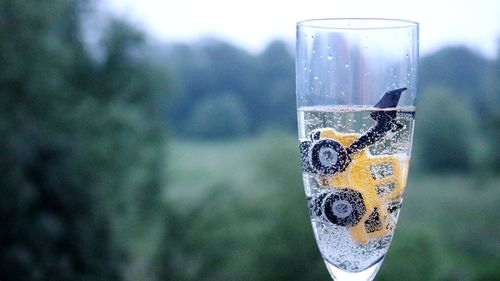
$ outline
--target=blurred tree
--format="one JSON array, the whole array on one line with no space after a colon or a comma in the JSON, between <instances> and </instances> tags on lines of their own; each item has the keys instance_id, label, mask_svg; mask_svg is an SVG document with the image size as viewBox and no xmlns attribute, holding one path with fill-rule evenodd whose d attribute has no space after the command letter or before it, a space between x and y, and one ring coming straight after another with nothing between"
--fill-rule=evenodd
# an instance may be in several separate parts
<instances>
[{"instance_id":1,"label":"blurred tree","mask_svg":"<svg viewBox=\"0 0 500 281\"><path fill-rule=\"evenodd\" d=\"M491 97L489 105L491 109L491 114L488 119L483 121L488 127L486 136L489 137L490 147L491 147L490 152L487 163L492 169L492 170L497 172L500 171L500 146L498 141L500 138L500 69L500 39L497 53L497 57L493 66L490 73L489 78L488 91Z\"/></svg>"},{"instance_id":2,"label":"blurred tree","mask_svg":"<svg viewBox=\"0 0 500 281\"><path fill-rule=\"evenodd\" d=\"M119 21L112 21L107 32L103 34L103 61L92 60L83 44L81 19L88 8L86 1L70 1L50 0L41 5L30 0L8 0L0 2L0 53L2 57L0 68L0 157L1 166L0 185L5 194L0 199L0 281L45 280L123 280L125 270L130 270L134 266L124 267L133 250L134 240L147 239L148 224L161 206L160 193L163 183L162 177L164 136L156 109L155 92L165 79L153 84L148 66L138 62L142 40L140 33Z\"/></svg>"},{"instance_id":3,"label":"blurred tree","mask_svg":"<svg viewBox=\"0 0 500 281\"><path fill-rule=\"evenodd\" d=\"M491 151L488 163L493 171L500 172L500 146L498 141L500 138L500 110L497 110L496 114L494 114L489 122L491 125L489 132L490 136Z\"/></svg>"},{"instance_id":4,"label":"blurred tree","mask_svg":"<svg viewBox=\"0 0 500 281\"><path fill-rule=\"evenodd\" d=\"M28 0L14 1L7 0L0 3L0 50L3 62L0 66L1 144L1 185L4 192L1 198L0 227L0 280L120 280L123 256L119 247L113 241L108 216L101 214L94 207L95 199L91 187L75 184L70 171L71 133L65 135L61 132L79 124L70 123L68 117L79 91L73 85L71 80L78 58L84 48L78 38L79 30L78 17L67 16L80 14L85 2L48 1L41 6Z\"/></svg>"},{"instance_id":5,"label":"blurred tree","mask_svg":"<svg viewBox=\"0 0 500 281\"><path fill-rule=\"evenodd\" d=\"M248 114L238 96L230 93L218 95L211 97L206 97L194 106L186 130L188 130L192 136L198 137L200 139L216 139L240 136L247 132L249 127Z\"/></svg>"},{"instance_id":6,"label":"blurred tree","mask_svg":"<svg viewBox=\"0 0 500 281\"><path fill-rule=\"evenodd\" d=\"M452 95L449 89L436 87L423 92L418 105L418 113L415 131L415 169L431 173L458 171L466 171L472 169L475 164L475 152L474 147L478 138L476 134L478 125L477 120L474 115L474 111L463 101L459 97Z\"/></svg>"},{"instance_id":7,"label":"blurred tree","mask_svg":"<svg viewBox=\"0 0 500 281\"><path fill-rule=\"evenodd\" d=\"M73 184L67 166L67 151L54 143L44 144L35 136L25 136L17 135L14 143L2 143L2 186L3 194L0 206L0 237L2 245L0 253L0 280L122 280L121 274L125 256L114 240L109 224L110 217L103 215L95 205L93 190Z\"/></svg>"},{"instance_id":8,"label":"blurred tree","mask_svg":"<svg viewBox=\"0 0 500 281\"><path fill-rule=\"evenodd\" d=\"M193 111L194 107L204 100L212 99L217 95L230 93L242 102L246 112L250 111L250 105L253 101L255 97L255 81L253 68L254 68L251 56L246 52L229 44L216 40L208 39L201 42L194 47L190 47L182 45L174 46L171 54L167 57L168 63L173 65L176 76L179 86L178 90L182 92L178 97L175 106L170 106L169 122L175 128L177 133L185 136L192 132L187 128L191 126L187 121L186 114ZM253 119L247 117L248 128L253 131L255 127Z\"/></svg>"},{"instance_id":9,"label":"blurred tree","mask_svg":"<svg viewBox=\"0 0 500 281\"><path fill-rule=\"evenodd\" d=\"M198 103L203 103L209 99L213 99L215 95L226 95L230 93L239 101L244 108L242 112L246 114L247 126L245 132L256 133L267 127L281 127L286 130L295 129L296 125L295 118L294 69L294 61L286 44L280 41L273 41L260 55L252 55L232 45L212 39L207 39L194 46L178 45L171 47L169 53L164 59L172 64L178 83L178 99L170 107L169 121L180 135L194 135L201 136L199 131L195 132L189 129L192 125L192 119L186 117L186 113L193 112ZM226 137L233 134L225 134Z\"/></svg>"},{"instance_id":10,"label":"blurred tree","mask_svg":"<svg viewBox=\"0 0 500 281\"><path fill-rule=\"evenodd\" d=\"M473 166L483 174L496 170L498 160L497 129L496 121L499 114L498 106L500 102L500 55L494 60L489 60L478 55L464 47L453 47L443 49L422 59L420 70L421 86L423 94L436 87L444 87L457 99L464 103L468 104L468 107L478 119L474 125L477 131L481 130L485 132L471 148L470 153L474 155L476 161ZM421 116L423 106L419 106L419 116ZM466 119L470 114L466 113L464 117L459 119ZM453 141L450 137L448 141ZM417 129L419 125L417 121Z\"/></svg>"},{"instance_id":11,"label":"blurred tree","mask_svg":"<svg viewBox=\"0 0 500 281\"><path fill-rule=\"evenodd\" d=\"M455 97L471 104L476 113L487 114L490 107L489 102L491 102L487 92L486 83L491 66L491 62L468 49L464 47L448 47L422 58L419 71L421 84L424 91L429 87L443 86L449 89Z\"/></svg>"},{"instance_id":12,"label":"blurred tree","mask_svg":"<svg viewBox=\"0 0 500 281\"><path fill-rule=\"evenodd\" d=\"M261 131L267 127L278 127L294 131L296 126L295 118L294 71L293 58L287 44L281 41L272 41L261 54L253 55L229 44L211 38L191 46L179 45L168 47L162 60L171 64L178 82L177 93L178 99L170 104L169 122L175 127L177 133L184 136L190 134L187 129L190 125L186 115L193 110L194 106L206 97L230 92L240 99L248 114L249 132L253 133ZM420 70L420 79L422 92L426 92L429 88L444 87L450 90L454 96L471 105L476 115L484 119L489 119L496 109L495 105L500 102L497 92L497 64L463 47L451 47L422 58ZM487 126L486 122L481 122L481 126Z\"/></svg>"},{"instance_id":13,"label":"blurred tree","mask_svg":"<svg viewBox=\"0 0 500 281\"><path fill-rule=\"evenodd\" d=\"M399 229L389 250L388 255L383 264L377 276L377 280L387 281L398 280L405 280L412 281L425 280L427 281L438 280L441 270L441 257L439 251L439 246L437 238L424 228L417 229L406 228Z\"/></svg>"},{"instance_id":14,"label":"blurred tree","mask_svg":"<svg viewBox=\"0 0 500 281\"><path fill-rule=\"evenodd\" d=\"M485 268L480 272L473 278L472 277L473 281L491 281L500 280L500 269L497 264Z\"/></svg>"},{"instance_id":15,"label":"blurred tree","mask_svg":"<svg viewBox=\"0 0 500 281\"><path fill-rule=\"evenodd\" d=\"M263 213L255 208L257 202L250 198L241 197L225 182L208 187L210 188L202 202L194 202L188 206L172 202L171 206L176 206L168 212L176 215L169 215L165 227L162 239L161 250L158 257L153 265L157 273L158 280L199 281L236 280L258 280L258 273L248 269L255 268L250 262L254 255L255 238L261 231L260 218ZM185 208L178 208L182 205Z\"/></svg>"},{"instance_id":16,"label":"blurred tree","mask_svg":"<svg viewBox=\"0 0 500 281\"><path fill-rule=\"evenodd\" d=\"M500 38L498 42L496 59L487 62L487 71L483 85L485 89L486 96L484 97L483 102L485 105L486 112L489 116L487 118L494 115L498 112L498 104L500 104Z\"/></svg>"},{"instance_id":17,"label":"blurred tree","mask_svg":"<svg viewBox=\"0 0 500 281\"><path fill-rule=\"evenodd\" d=\"M269 126L286 130L295 131L297 126L296 119L295 77L295 72L294 59L287 44L282 41L272 41L266 48L256 59L257 64L259 87L255 96L255 101L259 104L251 111L257 116L254 116L257 120L261 129Z\"/></svg>"}]
</instances>

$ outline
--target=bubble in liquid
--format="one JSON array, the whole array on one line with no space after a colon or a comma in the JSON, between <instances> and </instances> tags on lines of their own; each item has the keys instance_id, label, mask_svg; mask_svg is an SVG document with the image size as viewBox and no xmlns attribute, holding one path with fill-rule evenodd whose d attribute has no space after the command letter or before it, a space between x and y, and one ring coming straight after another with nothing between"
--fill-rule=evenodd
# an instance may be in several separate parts
<instances>
[{"instance_id":1,"label":"bubble in liquid","mask_svg":"<svg viewBox=\"0 0 500 281\"><path fill-rule=\"evenodd\" d=\"M314 80L318 80L319 79L316 75L314 78Z\"/></svg>"},{"instance_id":2,"label":"bubble in liquid","mask_svg":"<svg viewBox=\"0 0 500 281\"><path fill-rule=\"evenodd\" d=\"M333 58L333 56L332 55L328 55L328 60L332 60Z\"/></svg>"},{"instance_id":3,"label":"bubble in liquid","mask_svg":"<svg viewBox=\"0 0 500 281\"><path fill-rule=\"evenodd\" d=\"M345 67L348 68L351 66L349 64L345 64Z\"/></svg>"}]
</instances>

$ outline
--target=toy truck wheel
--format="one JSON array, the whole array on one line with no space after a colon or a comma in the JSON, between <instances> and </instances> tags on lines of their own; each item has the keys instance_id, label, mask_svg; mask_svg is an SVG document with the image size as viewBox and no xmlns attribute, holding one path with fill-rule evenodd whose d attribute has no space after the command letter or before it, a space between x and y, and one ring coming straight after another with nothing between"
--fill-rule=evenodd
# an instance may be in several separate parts
<instances>
[{"instance_id":1,"label":"toy truck wheel","mask_svg":"<svg viewBox=\"0 0 500 281\"><path fill-rule=\"evenodd\" d=\"M313 144L311 151L311 166L319 173L327 175L330 174L335 174L344 171L347 166L349 162L349 158L346 149L338 142L332 139L326 138L318 141Z\"/></svg>"},{"instance_id":2,"label":"toy truck wheel","mask_svg":"<svg viewBox=\"0 0 500 281\"><path fill-rule=\"evenodd\" d=\"M366 209L361 192L346 188L329 194L323 201L323 208L324 216L332 223L341 226L351 227L359 223L366 212Z\"/></svg>"}]
</instances>

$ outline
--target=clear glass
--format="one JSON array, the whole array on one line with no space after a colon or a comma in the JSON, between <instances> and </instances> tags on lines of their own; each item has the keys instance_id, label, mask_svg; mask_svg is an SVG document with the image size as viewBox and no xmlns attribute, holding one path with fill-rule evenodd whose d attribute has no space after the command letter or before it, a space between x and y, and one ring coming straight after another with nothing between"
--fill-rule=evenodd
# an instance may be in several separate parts
<instances>
[{"instance_id":1,"label":"clear glass","mask_svg":"<svg viewBox=\"0 0 500 281\"><path fill-rule=\"evenodd\" d=\"M418 24L410 21L387 19L317 19L297 23L296 84L300 150L304 186L314 234L321 254L333 279L338 281L351 280L373 280L386 254L392 239L402 203L410 161L415 112L418 54Z\"/></svg>"}]
</instances>

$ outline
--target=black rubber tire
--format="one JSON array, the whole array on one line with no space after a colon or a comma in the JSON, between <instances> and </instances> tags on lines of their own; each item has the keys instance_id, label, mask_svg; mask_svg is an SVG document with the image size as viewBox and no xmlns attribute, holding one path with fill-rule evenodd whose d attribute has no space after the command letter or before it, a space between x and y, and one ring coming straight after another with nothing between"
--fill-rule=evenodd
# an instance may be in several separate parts
<instances>
[{"instance_id":1,"label":"black rubber tire","mask_svg":"<svg viewBox=\"0 0 500 281\"><path fill-rule=\"evenodd\" d=\"M340 226L351 227L358 224L366 212L366 208L361 193L352 189L347 188L345 189L341 189L337 192L333 192L323 199L322 207L325 218L332 223Z\"/></svg>"},{"instance_id":2,"label":"black rubber tire","mask_svg":"<svg viewBox=\"0 0 500 281\"><path fill-rule=\"evenodd\" d=\"M313 169L318 173L327 175L334 174L344 171L350 161L350 159L345 148L338 142L332 139L326 138L313 143L311 151L311 164Z\"/></svg>"}]
</instances>

